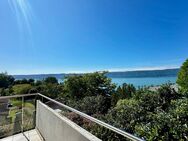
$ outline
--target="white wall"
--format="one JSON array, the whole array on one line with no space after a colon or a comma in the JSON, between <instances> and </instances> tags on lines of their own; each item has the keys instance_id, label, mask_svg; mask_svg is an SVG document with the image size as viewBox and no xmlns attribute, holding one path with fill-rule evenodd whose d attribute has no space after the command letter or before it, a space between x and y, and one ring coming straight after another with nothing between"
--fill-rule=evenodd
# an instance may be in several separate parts
<instances>
[{"instance_id":1,"label":"white wall","mask_svg":"<svg viewBox=\"0 0 188 141\"><path fill-rule=\"evenodd\" d=\"M37 101L37 106L36 123L36 127L41 134L41 135L45 140L46 141L102 141L96 137L76 124L65 117L56 112L52 109L46 105L39 101Z\"/></svg>"}]
</instances>

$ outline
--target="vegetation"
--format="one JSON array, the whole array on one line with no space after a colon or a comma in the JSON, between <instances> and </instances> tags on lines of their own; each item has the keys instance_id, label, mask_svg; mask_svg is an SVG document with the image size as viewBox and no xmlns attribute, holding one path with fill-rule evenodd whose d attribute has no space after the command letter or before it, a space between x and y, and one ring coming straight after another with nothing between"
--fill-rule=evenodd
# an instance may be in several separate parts
<instances>
[{"instance_id":1,"label":"vegetation","mask_svg":"<svg viewBox=\"0 0 188 141\"><path fill-rule=\"evenodd\" d=\"M16 80L15 79L14 84L33 84L35 80L33 79L28 79L28 80L24 78L24 79L20 80Z\"/></svg>"},{"instance_id":2,"label":"vegetation","mask_svg":"<svg viewBox=\"0 0 188 141\"><path fill-rule=\"evenodd\" d=\"M83 75L80 75L70 76L66 78L64 82L63 95L64 96L68 97L72 99L78 99L82 98L86 96L96 96L100 95L105 96L109 96L113 94L115 87L115 85L111 83L111 79L105 76L105 72L100 72L102 73L96 72L94 73L87 74Z\"/></svg>"},{"instance_id":3,"label":"vegetation","mask_svg":"<svg viewBox=\"0 0 188 141\"><path fill-rule=\"evenodd\" d=\"M13 81L12 77L6 74L1 74L0 81L1 93L8 95L39 92L48 96L56 99L87 114L97 118L123 130L149 141L168 140L188 140L188 95L186 95L188 91L188 59L182 66L179 73L177 83L180 87L180 91L175 89L169 84L165 84L153 91L148 88L140 88L136 89L133 85L125 83L121 86L116 87L106 75L106 72L98 72L81 75L73 75L66 77L63 83L58 83L57 79L52 77L46 78L45 80L39 81L27 80ZM61 113L64 115L103 140L106 141L122 141L126 140L125 138L93 123L71 112L65 111ZM19 105L19 101L12 101L13 105ZM32 109L32 105L29 103L24 106ZM14 114L15 111L10 111ZM32 113L28 113L29 116Z\"/></svg>"},{"instance_id":4,"label":"vegetation","mask_svg":"<svg viewBox=\"0 0 188 141\"><path fill-rule=\"evenodd\" d=\"M0 73L0 88L7 88L12 85L14 81L14 77L9 75L6 74L8 73Z\"/></svg>"},{"instance_id":5,"label":"vegetation","mask_svg":"<svg viewBox=\"0 0 188 141\"><path fill-rule=\"evenodd\" d=\"M29 93L30 89L31 91L32 86L29 84L17 84L13 86L12 89L15 95L16 94L25 94Z\"/></svg>"},{"instance_id":6,"label":"vegetation","mask_svg":"<svg viewBox=\"0 0 188 141\"><path fill-rule=\"evenodd\" d=\"M114 106L115 106L118 101L118 100L123 99L130 98L136 93L136 89L132 84L128 84L124 83L123 85L118 87L115 93L113 93L111 97L113 107Z\"/></svg>"},{"instance_id":7,"label":"vegetation","mask_svg":"<svg viewBox=\"0 0 188 141\"><path fill-rule=\"evenodd\" d=\"M188 93L188 58L183 64L181 67L181 68L178 74L177 85L178 83L181 88L182 92L187 93Z\"/></svg>"},{"instance_id":8,"label":"vegetation","mask_svg":"<svg viewBox=\"0 0 188 141\"><path fill-rule=\"evenodd\" d=\"M50 84L57 84L58 82L58 80L54 77L47 77L44 81L45 83Z\"/></svg>"}]
</instances>

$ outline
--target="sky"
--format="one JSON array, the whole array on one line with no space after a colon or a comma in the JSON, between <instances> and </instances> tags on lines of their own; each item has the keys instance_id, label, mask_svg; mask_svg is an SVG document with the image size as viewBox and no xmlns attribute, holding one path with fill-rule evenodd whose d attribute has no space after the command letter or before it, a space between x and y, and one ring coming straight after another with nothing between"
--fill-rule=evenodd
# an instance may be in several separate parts
<instances>
[{"instance_id":1,"label":"sky","mask_svg":"<svg viewBox=\"0 0 188 141\"><path fill-rule=\"evenodd\" d=\"M10 74L31 74L52 73L75 72L86 72L106 70L113 71L118 71L144 69L159 69L180 67L183 62L188 58L188 1L186 0L98 0L9 0L0 0L0 72L6 71Z\"/></svg>"}]
</instances>

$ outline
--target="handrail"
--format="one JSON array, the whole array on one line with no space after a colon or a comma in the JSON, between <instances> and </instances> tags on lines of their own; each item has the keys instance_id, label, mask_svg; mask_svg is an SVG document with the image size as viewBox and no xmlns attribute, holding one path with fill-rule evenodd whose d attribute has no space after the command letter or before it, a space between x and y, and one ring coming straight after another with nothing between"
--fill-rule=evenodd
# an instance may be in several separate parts
<instances>
[{"instance_id":1,"label":"handrail","mask_svg":"<svg viewBox=\"0 0 188 141\"><path fill-rule=\"evenodd\" d=\"M19 95L5 96L0 96L0 100L5 99L15 98L24 97L33 96L37 96L38 94L39 93L34 93L32 94L25 94Z\"/></svg>"},{"instance_id":2,"label":"handrail","mask_svg":"<svg viewBox=\"0 0 188 141\"><path fill-rule=\"evenodd\" d=\"M53 102L54 103L55 103L60 106L73 112L85 118L98 124L111 130L125 137L134 141L145 141L131 134L121 130L115 127L104 122L90 116L75 109L61 103L50 98L39 93L38 94L38 95Z\"/></svg>"},{"instance_id":3,"label":"handrail","mask_svg":"<svg viewBox=\"0 0 188 141\"><path fill-rule=\"evenodd\" d=\"M129 133L119 129L102 121L99 120L86 114L79 111L66 105L59 102L53 99L39 93L35 93L33 94L25 94L21 95L7 96L0 97L0 100L3 99L15 98L22 97L33 96L37 96L37 95L42 97L58 105L75 113L83 117L100 125L101 126L102 126L110 130L114 131L114 132L123 136L133 141L144 141L144 140L137 137Z\"/></svg>"}]
</instances>

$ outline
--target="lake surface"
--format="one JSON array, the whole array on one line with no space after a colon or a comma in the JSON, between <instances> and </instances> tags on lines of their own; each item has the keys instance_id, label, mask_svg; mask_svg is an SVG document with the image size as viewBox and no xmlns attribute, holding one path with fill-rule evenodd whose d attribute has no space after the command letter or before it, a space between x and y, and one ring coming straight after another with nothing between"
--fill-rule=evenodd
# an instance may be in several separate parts
<instances>
[{"instance_id":1,"label":"lake surface","mask_svg":"<svg viewBox=\"0 0 188 141\"><path fill-rule=\"evenodd\" d=\"M117 85L122 85L123 83L132 84L136 87L143 86L149 86L153 85L155 86L163 84L170 82L171 83L176 83L176 81L177 77L173 76L175 77L150 77L134 78L111 78L113 83L115 83ZM59 78L58 80L59 82L63 82L63 80Z\"/></svg>"},{"instance_id":2,"label":"lake surface","mask_svg":"<svg viewBox=\"0 0 188 141\"><path fill-rule=\"evenodd\" d=\"M124 83L132 84L137 87L140 86L148 86L155 85L153 86L159 85L170 82L171 83L175 83L176 81L179 70L179 68L175 68L177 69L172 69L156 70L152 70L134 71L116 72L110 72L105 75L112 79L112 82L118 85L122 85ZM63 78L65 78L65 76L73 75L75 74L65 74L61 73L63 74L45 74L27 75L14 75L15 79L21 80L22 79L32 79L30 78L37 80L43 80L48 77L55 77L57 78L59 82L63 82ZM83 75L81 74L76 74L79 75Z\"/></svg>"},{"instance_id":3,"label":"lake surface","mask_svg":"<svg viewBox=\"0 0 188 141\"><path fill-rule=\"evenodd\" d=\"M164 84L169 82L172 83L176 83L177 76L165 76L161 77L127 77L129 78L124 77L120 78L122 77L108 77L112 79L112 82L118 85L122 85L123 83L132 84L136 87L141 86L148 86L155 85L153 86ZM63 76L61 75L50 75L46 76L42 75L35 75L29 76L25 75L27 76L15 76L14 75L15 79L20 80L24 78L29 79L31 78L35 80L43 80L47 77L52 76L57 78L58 80L58 82L63 82Z\"/></svg>"},{"instance_id":4,"label":"lake surface","mask_svg":"<svg viewBox=\"0 0 188 141\"><path fill-rule=\"evenodd\" d=\"M159 85L164 84L169 82L172 83L176 83L176 81L177 77L146 77L142 78L112 78L112 82L118 85L122 85L124 83L132 84L137 87L140 86L146 86L155 85Z\"/></svg>"}]
</instances>

